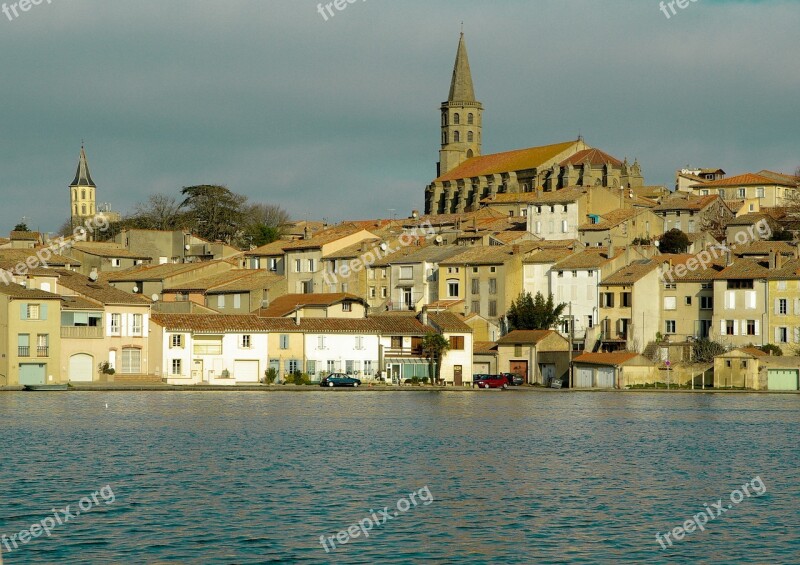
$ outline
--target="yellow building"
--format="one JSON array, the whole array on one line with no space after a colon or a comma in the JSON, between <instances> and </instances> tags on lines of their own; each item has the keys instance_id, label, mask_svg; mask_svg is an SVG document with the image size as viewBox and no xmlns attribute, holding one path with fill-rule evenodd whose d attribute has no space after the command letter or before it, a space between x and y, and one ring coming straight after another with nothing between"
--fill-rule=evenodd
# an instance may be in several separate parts
<instances>
[{"instance_id":1,"label":"yellow building","mask_svg":"<svg viewBox=\"0 0 800 565\"><path fill-rule=\"evenodd\" d=\"M60 384L66 381L60 369L60 335L61 301L59 296L40 290L31 290L15 283L0 284L0 347L3 353L0 357L0 385L40 385Z\"/></svg>"},{"instance_id":2,"label":"yellow building","mask_svg":"<svg viewBox=\"0 0 800 565\"><path fill-rule=\"evenodd\" d=\"M800 350L800 258L784 262L784 257L779 253L773 253L769 257L770 275L767 282L768 286L768 298L767 303L769 330L767 334L768 340L782 348L785 355L789 355L796 351Z\"/></svg>"}]
</instances>

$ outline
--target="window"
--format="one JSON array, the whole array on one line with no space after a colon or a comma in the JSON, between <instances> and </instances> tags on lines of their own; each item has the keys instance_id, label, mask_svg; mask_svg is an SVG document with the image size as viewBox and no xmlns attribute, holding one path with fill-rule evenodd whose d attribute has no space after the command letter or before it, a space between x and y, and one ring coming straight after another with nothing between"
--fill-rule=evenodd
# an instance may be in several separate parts
<instances>
[{"instance_id":1,"label":"window","mask_svg":"<svg viewBox=\"0 0 800 565\"><path fill-rule=\"evenodd\" d=\"M614 307L614 292L607 292L605 293L601 293L600 298L601 296L601 307L612 308Z\"/></svg>"},{"instance_id":2,"label":"window","mask_svg":"<svg viewBox=\"0 0 800 565\"><path fill-rule=\"evenodd\" d=\"M464 336L453 336L449 340L451 350L464 350Z\"/></svg>"},{"instance_id":3,"label":"window","mask_svg":"<svg viewBox=\"0 0 800 565\"><path fill-rule=\"evenodd\" d=\"M759 335L758 320L746 320L746 335L755 336Z\"/></svg>"},{"instance_id":4,"label":"window","mask_svg":"<svg viewBox=\"0 0 800 565\"><path fill-rule=\"evenodd\" d=\"M692 297L690 296L686 296L685 299L685 304L688 306L692 305Z\"/></svg>"},{"instance_id":5,"label":"window","mask_svg":"<svg viewBox=\"0 0 800 565\"><path fill-rule=\"evenodd\" d=\"M489 281L489 294L497 294L497 279L495 278L490 278Z\"/></svg>"},{"instance_id":6,"label":"window","mask_svg":"<svg viewBox=\"0 0 800 565\"><path fill-rule=\"evenodd\" d=\"M182 375L182 359L172 359L171 364L171 372L170 374L174 376L178 376Z\"/></svg>"},{"instance_id":7,"label":"window","mask_svg":"<svg viewBox=\"0 0 800 565\"><path fill-rule=\"evenodd\" d=\"M701 286L702 289L713 289L713 283L702 283Z\"/></svg>"},{"instance_id":8,"label":"window","mask_svg":"<svg viewBox=\"0 0 800 565\"><path fill-rule=\"evenodd\" d=\"M225 306L225 295L217 295L217 308L224 308Z\"/></svg>"},{"instance_id":9,"label":"window","mask_svg":"<svg viewBox=\"0 0 800 565\"><path fill-rule=\"evenodd\" d=\"M497 315L497 301L495 300L490 300L488 306L488 315L491 317L496 317Z\"/></svg>"},{"instance_id":10,"label":"window","mask_svg":"<svg viewBox=\"0 0 800 565\"><path fill-rule=\"evenodd\" d=\"M665 289L670 290L675 290L677 287L677 285L673 283L665 283L664 286Z\"/></svg>"},{"instance_id":11,"label":"window","mask_svg":"<svg viewBox=\"0 0 800 565\"><path fill-rule=\"evenodd\" d=\"M141 372L141 350L138 348L122 348L122 374L137 374Z\"/></svg>"},{"instance_id":12,"label":"window","mask_svg":"<svg viewBox=\"0 0 800 565\"><path fill-rule=\"evenodd\" d=\"M183 348L183 334L172 334L170 338L170 348Z\"/></svg>"},{"instance_id":13,"label":"window","mask_svg":"<svg viewBox=\"0 0 800 565\"><path fill-rule=\"evenodd\" d=\"M268 258L268 270L271 271L277 271L277 258Z\"/></svg>"},{"instance_id":14,"label":"window","mask_svg":"<svg viewBox=\"0 0 800 565\"><path fill-rule=\"evenodd\" d=\"M564 274L564 271L558 271L557 273L557 277L559 278L563 278Z\"/></svg>"},{"instance_id":15,"label":"window","mask_svg":"<svg viewBox=\"0 0 800 565\"><path fill-rule=\"evenodd\" d=\"M471 284L471 293L474 294L479 294L479 280L477 279L472 279Z\"/></svg>"},{"instance_id":16,"label":"window","mask_svg":"<svg viewBox=\"0 0 800 565\"><path fill-rule=\"evenodd\" d=\"M567 233L568 231L568 224L567 220L562 220L562 233Z\"/></svg>"},{"instance_id":17,"label":"window","mask_svg":"<svg viewBox=\"0 0 800 565\"><path fill-rule=\"evenodd\" d=\"M460 133L459 131L455 131L453 135L455 144L460 142Z\"/></svg>"},{"instance_id":18,"label":"window","mask_svg":"<svg viewBox=\"0 0 800 565\"><path fill-rule=\"evenodd\" d=\"M233 308L237 309L241 308L241 295L239 294L234 294L233 297Z\"/></svg>"},{"instance_id":19,"label":"window","mask_svg":"<svg viewBox=\"0 0 800 565\"><path fill-rule=\"evenodd\" d=\"M387 289L386 287L382 287L381 290L381 294L382 298L387 298L388 294Z\"/></svg>"},{"instance_id":20,"label":"window","mask_svg":"<svg viewBox=\"0 0 800 565\"><path fill-rule=\"evenodd\" d=\"M296 259L295 262L295 272L300 273L302 268L301 260L300 259Z\"/></svg>"},{"instance_id":21,"label":"window","mask_svg":"<svg viewBox=\"0 0 800 565\"><path fill-rule=\"evenodd\" d=\"M331 360L328 360L326 364L328 373L332 373L336 371L335 361Z\"/></svg>"},{"instance_id":22,"label":"window","mask_svg":"<svg viewBox=\"0 0 800 565\"><path fill-rule=\"evenodd\" d=\"M241 343L240 347L243 349L250 349L252 345L251 336L252 335L242 335L241 338Z\"/></svg>"},{"instance_id":23,"label":"window","mask_svg":"<svg viewBox=\"0 0 800 565\"><path fill-rule=\"evenodd\" d=\"M713 297L709 296L700 296L700 310L713 310Z\"/></svg>"},{"instance_id":24,"label":"window","mask_svg":"<svg viewBox=\"0 0 800 565\"><path fill-rule=\"evenodd\" d=\"M467 120L467 124L469 125L473 125L474 123L474 117L473 113L468 113Z\"/></svg>"},{"instance_id":25,"label":"window","mask_svg":"<svg viewBox=\"0 0 800 565\"><path fill-rule=\"evenodd\" d=\"M313 273L315 272L315 263L314 259L309 259L307 263L308 265L308 272Z\"/></svg>"},{"instance_id":26,"label":"window","mask_svg":"<svg viewBox=\"0 0 800 565\"><path fill-rule=\"evenodd\" d=\"M759 198L764 198L765 194L765 190L764 187L757 187L756 190L756 197Z\"/></svg>"},{"instance_id":27,"label":"window","mask_svg":"<svg viewBox=\"0 0 800 565\"><path fill-rule=\"evenodd\" d=\"M723 320L725 330L724 335L736 335L736 327L735 320Z\"/></svg>"},{"instance_id":28,"label":"window","mask_svg":"<svg viewBox=\"0 0 800 565\"><path fill-rule=\"evenodd\" d=\"M459 282L453 279L447 281L448 296L450 298L457 298L459 295Z\"/></svg>"},{"instance_id":29,"label":"window","mask_svg":"<svg viewBox=\"0 0 800 565\"><path fill-rule=\"evenodd\" d=\"M460 114L458 113L454 113L453 118L453 122L454 124L459 125L460 123Z\"/></svg>"},{"instance_id":30,"label":"window","mask_svg":"<svg viewBox=\"0 0 800 565\"><path fill-rule=\"evenodd\" d=\"M788 328L784 327L777 327L775 333L776 341L779 343L788 343Z\"/></svg>"},{"instance_id":31,"label":"window","mask_svg":"<svg viewBox=\"0 0 800 565\"><path fill-rule=\"evenodd\" d=\"M391 339L391 348L394 349L402 349L403 347L403 340L402 336L392 336Z\"/></svg>"},{"instance_id":32,"label":"window","mask_svg":"<svg viewBox=\"0 0 800 565\"><path fill-rule=\"evenodd\" d=\"M365 360L364 363L364 374L369 376L373 375L373 364L371 360Z\"/></svg>"},{"instance_id":33,"label":"window","mask_svg":"<svg viewBox=\"0 0 800 565\"><path fill-rule=\"evenodd\" d=\"M281 334L279 339L280 341L280 346L279 344L280 349L284 350L289 349L289 335L285 334Z\"/></svg>"},{"instance_id":34,"label":"window","mask_svg":"<svg viewBox=\"0 0 800 565\"><path fill-rule=\"evenodd\" d=\"M363 350L364 348L364 340L363 336L355 336L355 349L358 350Z\"/></svg>"},{"instance_id":35,"label":"window","mask_svg":"<svg viewBox=\"0 0 800 565\"><path fill-rule=\"evenodd\" d=\"M622 294L621 292L621 297L622 307L631 307L632 301L632 296L630 292L623 292Z\"/></svg>"},{"instance_id":36,"label":"window","mask_svg":"<svg viewBox=\"0 0 800 565\"><path fill-rule=\"evenodd\" d=\"M777 282L777 289L782 291L787 289L787 282L786 280L782 280Z\"/></svg>"},{"instance_id":37,"label":"window","mask_svg":"<svg viewBox=\"0 0 800 565\"><path fill-rule=\"evenodd\" d=\"M141 336L143 332L143 314L133 314L132 317L131 335L136 336Z\"/></svg>"},{"instance_id":38,"label":"window","mask_svg":"<svg viewBox=\"0 0 800 565\"><path fill-rule=\"evenodd\" d=\"M348 291L348 283L343 282L341 286L342 293L347 293ZM310 280L308 284L312 284ZM313 291L309 290L309 293Z\"/></svg>"},{"instance_id":39,"label":"window","mask_svg":"<svg viewBox=\"0 0 800 565\"><path fill-rule=\"evenodd\" d=\"M467 136L467 141L470 143L474 142L474 135L472 131L468 131Z\"/></svg>"},{"instance_id":40,"label":"window","mask_svg":"<svg viewBox=\"0 0 800 565\"><path fill-rule=\"evenodd\" d=\"M348 301L346 301L342 303L342 311L345 312L351 312L352 310L352 302Z\"/></svg>"},{"instance_id":41,"label":"window","mask_svg":"<svg viewBox=\"0 0 800 565\"><path fill-rule=\"evenodd\" d=\"M746 189L744 188L739 188L737 192L737 197L741 199L747 198L746 197Z\"/></svg>"},{"instance_id":42,"label":"window","mask_svg":"<svg viewBox=\"0 0 800 565\"><path fill-rule=\"evenodd\" d=\"M193 353L196 355L222 355L222 336L195 336L193 344Z\"/></svg>"},{"instance_id":43,"label":"window","mask_svg":"<svg viewBox=\"0 0 800 565\"><path fill-rule=\"evenodd\" d=\"M49 357L49 334L37 334L37 357Z\"/></svg>"},{"instance_id":44,"label":"window","mask_svg":"<svg viewBox=\"0 0 800 565\"><path fill-rule=\"evenodd\" d=\"M111 313L110 334L113 335L121 335L121 322L122 318L120 313Z\"/></svg>"},{"instance_id":45,"label":"window","mask_svg":"<svg viewBox=\"0 0 800 565\"><path fill-rule=\"evenodd\" d=\"M325 336L318 336L318 340L317 349L320 350L324 350L325 348Z\"/></svg>"},{"instance_id":46,"label":"window","mask_svg":"<svg viewBox=\"0 0 800 565\"><path fill-rule=\"evenodd\" d=\"M479 315L480 311L480 301L478 300L473 300L471 304L471 312L478 313Z\"/></svg>"},{"instance_id":47,"label":"window","mask_svg":"<svg viewBox=\"0 0 800 565\"><path fill-rule=\"evenodd\" d=\"M587 328L591 328L595 327L592 325L594 324L592 316L588 316L587 319Z\"/></svg>"},{"instance_id":48,"label":"window","mask_svg":"<svg viewBox=\"0 0 800 565\"><path fill-rule=\"evenodd\" d=\"M111 262L112 267L120 267L121 263L121 260L117 258L113 258L112 257Z\"/></svg>"},{"instance_id":49,"label":"window","mask_svg":"<svg viewBox=\"0 0 800 565\"><path fill-rule=\"evenodd\" d=\"M535 233L540 234L541 232L541 221L536 221L535 226Z\"/></svg>"},{"instance_id":50,"label":"window","mask_svg":"<svg viewBox=\"0 0 800 565\"><path fill-rule=\"evenodd\" d=\"M741 280L727 280L727 289L754 289L754 281L751 279L743 279Z\"/></svg>"},{"instance_id":51,"label":"window","mask_svg":"<svg viewBox=\"0 0 800 565\"><path fill-rule=\"evenodd\" d=\"M491 266L490 269L490 273L496 273L496 268L495 266Z\"/></svg>"},{"instance_id":52,"label":"window","mask_svg":"<svg viewBox=\"0 0 800 565\"><path fill-rule=\"evenodd\" d=\"M381 271L381 277L382 279L386 279L387 277L387 270L386 268L382 268Z\"/></svg>"},{"instance_id":53,"label":"window","mask_svg":"<svg viewBox=\"0 0 800 565\"><path fill-rule=\"evenodd\" d=\"M665 333L670 334L674 334L676 331L676 321L674 320L666 320L665 323Z\"/></svg>"},{"instance_id":54,"label":"window","mask_svg":"<svg viewBox=\"0 0 800 565\"><path fill-rule=\"evenodd\" d=\"M401 280L406 280L413 279L413 266L401 266L399 270L399 275Z\"/></svg>"},{"instance_id":55,"label":"window","mask_svg":"<svg viewBox=\"0 0 800 565\"><path fill-rule=\"evenodd\" d=\"M776 299L776 314L782 315L786 315L788 311L788 303L787 299Z\"/></svg>"},{"instance_id":56,"label":"window","mask_svg":"<svg viewBox=\"0 0 800 565\"><path fill-rule=\"evenodd\" d=\"M473 273L476 274L479 272L479 271L478 267L473 267L472 270Z\"/></svg>"},{"instance_id":57,"label":"window","mask_svg":"<svg viewBox=\"0 0 800 565\"><path fill-rule=\"evenodd\" d=\"M376 298L377 295L376 290L376 286L375 288L374 286L369 288L369 294L370 298Z\"/></svg>"},{"instance_id":58,"label":"window","mask_svg":"<svg viewBox=\"0 0 800 565\"><path fill-rule=\"evenodd\" d=\"M299 361L295 359L291 359L286 362L286 369L287 373L292 374L293 374L299 371L300 363Z\"/></svg>"}]
</instances>

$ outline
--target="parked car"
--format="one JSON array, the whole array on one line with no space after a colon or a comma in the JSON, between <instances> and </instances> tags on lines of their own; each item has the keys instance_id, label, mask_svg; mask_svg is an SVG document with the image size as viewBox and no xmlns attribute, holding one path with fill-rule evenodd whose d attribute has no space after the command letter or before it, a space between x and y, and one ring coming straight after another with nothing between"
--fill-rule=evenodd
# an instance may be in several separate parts
<instances>
[{"instance_id":1,"label":"parked car","mask_svg":"<svg viewBox=\"0 0 800 565\"><path fill-rule=\"evenodd\" d=\"M472 381L473 386L475 386L477 382L485 378L491 376L487 374L473 374Z\"/></svg>"},{"instance_id":2,"label":"parked car","mask_svg":"<svg viewBox=\"0 0 800 565\"><path fill-rule=\"evenodd\" d=\"M320 387L348 386L357 387L361 385L361 381L357 378L351 377L345 374L333 373L323 378L320 382Z\"/></svg>"},{"instance_id":3,"label":"parked car","mask_svg":"<svg viewBox=\"0 0 800 565\"><path fill-rule=\"evenodd\" d=\"M506 377L502 375L484 375L472 384L474 387L490 389L488 388L500 388L507 389L509 385Z\"/></svg>"},{"instance_id":4,"label":"parked car","mask_svg":"<svg viewBox=\"0 0 800 565\"><path fill-rule=\"evenodd\" d=\"M550 388L559 389L563 388L562 387L562 381L560 377L551 377L549 385Z\"/></svg>"},{"instance_id":5,"label":"parked car","mask_svg":"<svg viewBox=\"0 0 800 565\"><path fill-rule=\"evenodd\" d=\"M522 376L514 373L501 373L507 380L509 385L516 386L520 386L524 384L524 380Z\"/></svg>"}]
</instances>

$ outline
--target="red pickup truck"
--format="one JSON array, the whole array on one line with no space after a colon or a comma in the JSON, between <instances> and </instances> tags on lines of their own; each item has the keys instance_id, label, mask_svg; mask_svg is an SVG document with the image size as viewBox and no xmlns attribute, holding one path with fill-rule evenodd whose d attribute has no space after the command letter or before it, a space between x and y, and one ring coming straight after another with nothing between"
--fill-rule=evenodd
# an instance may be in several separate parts
<instances>
[{"instance_id":1,"label":"red pickup truck","mask_svg":"<svg viewBox=\"0 0 800 565\"><path fill-rule=\"evenodd\" d=\"M508 389L508 379L503 375L485 375L477 379L473 384L474 387L489 389L490 388L499 388Z\"/></svg>"}]
</instances>

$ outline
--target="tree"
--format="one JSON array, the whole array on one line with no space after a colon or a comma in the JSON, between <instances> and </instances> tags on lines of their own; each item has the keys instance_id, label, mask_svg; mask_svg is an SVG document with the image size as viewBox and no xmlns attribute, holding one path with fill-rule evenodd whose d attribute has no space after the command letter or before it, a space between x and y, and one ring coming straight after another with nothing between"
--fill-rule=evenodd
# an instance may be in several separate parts
<instances>
[{"instance_id":1,"label":"tree","mask_svg":"<svg viewBox=\"0 0 800 565\"><path fill-rule=\"evenodd\" d=\"M723 344L711 340L707 338L702 338L693 342L692 347L693 361L701 363L708 363L713 362L713 358L726 352L727 348Z\"/></svg>"},{"instance_id":2,"label":"tree","mask_svg":"<svg viewBox=\"0 0 800 565\"><path fill-rule=\"evenodd\" d=\"M31 231L26 224L26 223L22 222L18 224L13 228L13 231L23 232L27 232Z\"/></svg>"},{"instance_id":3,"label":"tree","mask_svg":"<svg viewBox=\"0 0 800 565\"><path fill-rule=\"evenodd\" d=\"M133 215L125 220L130 226L142 229L163 230L172 230L181 228L181 219L180 206L175 197L162 194L154 194L149 196L146 202L137 204L135 206Z\"/></svg>"},{"instance_id":4,"label":"tree","mask_svg":"<svg viewBox=\"0 0 800 565\"><path fill-rule=\"evenodd\" d=\"M434 332L429 332L423 338L421 344L421 348L426 357L429 361L429 374L433 382L438 383L440 379L441 369L441 360L445 352L450 349L450 345L449 340L445 339L442 335Z\"/></svg>"},{"instance_id":5,"label":"tree","mask_svg":"<svg viewBox=\"0 0 800 565\"><path fill-rule=\"evenodd\" d=\"M277 205L257 203L248 206L244 214L243 226L244 236L248 243L258 247L278 240L284 234L286 226L290 221L290 216L284 209Z\"/></svg>"},{"instance_id":6,"label":"tree","mask_svg":"<svg viewBox=\"0 0 800 565\"><path fill-rule=\"evenodd\" d=\"M793 241L794 237L791 231L781 228L773 231L771 238L770 236L770 241L775 241L779 242L786 241Z\"/></svg>"},{"instance_id":7,"label":"tree","mask_svg":"<svg viewBox=\"0 0 800 565\"><path fill-rule=\"evenodd\" d=\"M783 352L781 348L774 344L769 343L765 345L758 347L763 352L773 356L783 356Z\"/></svg>"},{"instance_id":8,"label":"tree","mask_svg":"<svg viewBox=\"0 0 800 565\"><path fill-rule=\"evenodd\" d=\"M672 254L685 253L687 250L690 244L688 236L680 230L674 228L664 233L660 240L659 249L661 253Z\"/></svg>"},{"instance_id":9,"label":"tree","mask_svg":"<svg viewBox=\"0 0 800 565\"><path fill-rule=\"evenodd\" d=\"M536 296L532 297L531 293L521 293L516 301L512 301L507 314L510 330L541 330L552 329L561 319L563 312L567 305L565 302L555 306L553 295L549 294L546 301L541 292L537 292Z\"/></svg>"},{"instance_id":10,"label":"tree","mask_svg":"<svg viewBox=\"0 0 800 565\"><path fill-rule=\"evenodd\" d=\"M199 236L212 241L220 240L230 244L242 236L242 220L244 207L247 200L245 196L234 193L225 186L215 185L199 185L182 188L181 193L184 197L179 209L186 211L189 224Z\"/></svg>"}]
</instances>

